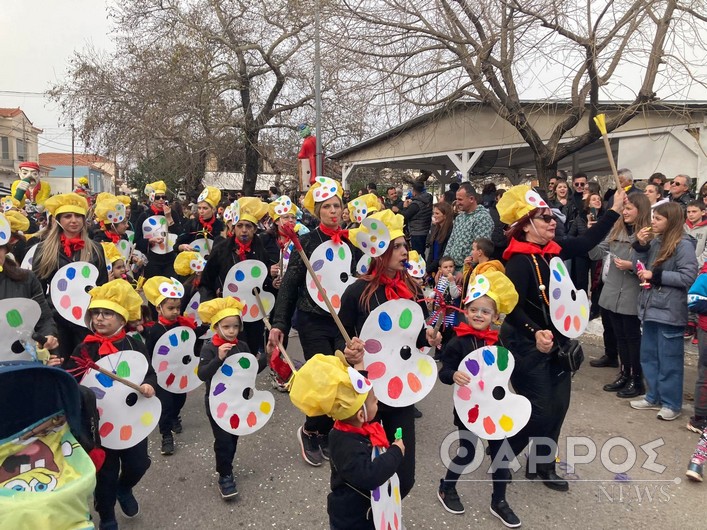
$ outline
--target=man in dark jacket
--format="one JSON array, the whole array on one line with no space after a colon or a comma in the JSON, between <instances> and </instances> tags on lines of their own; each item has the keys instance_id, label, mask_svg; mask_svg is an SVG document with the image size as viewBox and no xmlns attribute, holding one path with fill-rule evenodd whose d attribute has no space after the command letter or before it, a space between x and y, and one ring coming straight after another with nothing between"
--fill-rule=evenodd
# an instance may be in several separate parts
<instances>
[{"instance_id":1,"label":"man in dark jacket","mask_svg":"<svg viewBox=\"0 0 707 530\"><path fill-rule=\"evenodd\" d=\"M415 182L412 187L412 198L408 205L400 212L405 219L405 223L410 236L412 250L417 251L420 255L424 255L427 235L428 235L431 227L432 209L433 198L429 193L425 191L424 184Z\"/></svg>"}]
</instances>

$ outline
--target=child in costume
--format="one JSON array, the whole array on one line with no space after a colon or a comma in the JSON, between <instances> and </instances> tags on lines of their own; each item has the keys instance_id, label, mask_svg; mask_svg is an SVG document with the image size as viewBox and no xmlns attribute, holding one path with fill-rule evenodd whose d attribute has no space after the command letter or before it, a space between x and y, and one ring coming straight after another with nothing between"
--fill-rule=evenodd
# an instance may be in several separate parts
<instances>
[{"instance_id":1,"label":"child in costume","mask_svg":"<svg viewBox=\"0 0 707 530\"><path fill-rule=\"evenodd\" d=\"M442 354L442 367L439 372L439 380L446 384L468 385L471 381L467 373L458 370L461 361L471 352L486 345L495 345L498 341L498 332L490 329L492 323L498 319L500 313L506 314L513 310L518 300L518 294L513 285L504 274L496 271L489 271L482 276L489 283L489 289L484 295L474 297L470 290L464 300L464 309L467 321L454 328L455 336L445 347ZM467 431L466 435L460 436L460 446L458 454L454 457L444 479L440 480L438 498L448 512L461 515L465 511L456 490L456 484L460 476L459 472L473 461L475 454L475 446L467 428L454 409L454 423L460 432ZM500 467L493 472L493 490L490 509L492 514L500 519L505 526L512 528L520 526L520 521L507 502L505 496L507 485L511 479L511 472L507 467ZM489 440L490 454L494 462L504 440Z\"/></svg>"},{"instance_id":2,"label":"child in costume","mask_svg":"<svg viewBox=\"0 0 707 530\"><path fill-rule=\"evenodd\" d=\"M182 297L181 312L184 313L190 300L199 289L201 278L206 262L199 252L192 251L180 252L175 259L174 268L184 288L184 296Z\"/></svg>"},{"instance_id":3,"label":"child in costume","mask_svg":"<svg viewBox=\"0 0 707 530\"><path fill-rule=\"evenodd\" d=\"M153 356L156 343L166 333L177 326L185 326L195 330L196 324L192 318L180 316L181 303L184 293L184 288L178 280L161 276L156 276L147 280L143 287L143 292L149 303L154 306L158 315L158 321L145 330L145 342L148 353ZM172 455L174 451L174 439L172 433L182 433L180 414L186 400L186 393L173 393L159 386L155 389L162 406L159 424L160 433L162 437L161 448L161 455Z\"/></svg>"},{"instance_id":4,"label":"child in costume","mask_svg":"<svg viewBox=\"0 0 707 530\"><path fill-rule=\"evenodd\" d=\"M405 447L402 439L397 439L390 445L381 423L369 422L377 415L378 403L370 384L363 375L350 367L338 356L316 354L296 373L291 384L290 396L294 405L308 416L328 415L335 420L329 439L331 470L331 492L328 496L327 509L331 528L338 530L363 530L375 528L371 513L370 491L379 487L392 477L401 463L405 452ZM385 452L372 459L373 446L385 448Z\"/></svg>"},{"instance_id":5,"label":"child in costume","mask_svg":"<svg viewBox=\"0 0 707 530\"><path fill-rule=\"evenodd\" d=\"M216 469L219 475L218 485L221 496L224 500L233 499L238 493L233 474L233 461L237 448L238 436L225 431L218 426L211 415L209 403L211 380L228 356L240 352L250 353L246 342L237 340L241 327L241 315L243 308L243 304L238 298L228 298L217 298L201 304L198 309L199 316L204 323L210 324L215 334L202 348L198 372L198 377L205 382L205 399L206 413L210 423L214 437L214 450L216 461Z\"/></svg>"},{"instance_id":6,"label":"child in costume","mask_svg":"<svg viewBox=\"0 0 707 530\"><path fill-rule=\"evenodd\" d=\"M93 334L88 336L77 347L70 358L62 364L67 371L75 371L78 367L75 358L87 356L95 362L103 356L121 351L134 350L144 354L148 361L148 370L140 388L142 394L149 398L155 396L156 375L149 362L149 357L144 345L133 338L126 336L125 327L128 321L140 319L141 298L125 280L117 279L92 289L89 293L91 297L86 316L87 323ZM117 530L118 526L115 515L116 498L126 517L135 517L139 512L139 505L133 493L133 489L144 475L151 464L147 448L149 443L146 438L134 446L126 449L117 450L105 448L106 460L97 475L95 495L95 506L100 518L99 530ZM56 366L62 361L57 356L51 356L49 364Z\"/></svg>"},{"instance_id":7,"label":"child in costume","mask_svg":"<svg viewBox=\"0 0 707 530\"><path fill-rule=\"evenodd\" d=\"M222 235L226 227L222 220L217 218L216 213L218 207L221 200L221 190L211 186L206 186L197 198L197 205L198 217L187 221L183 227L183 232L177 239L175 243L175 249L179 251L192 251L196 250L190 245L197 239L206 239L211 240L212 245L223 239ZM206 249L206 255L210 254L212 249Z\"/></svg>"},{"instance_id":8,"label":"child in costume","mask_svg":"<svg viewBox=\"0 0 707 530\"><path fill-rule=\"evenodd\" d=\"M128 274L128 270L124 258L114 244L110 242L102 242L101 245L103 248L110 280L117 279L122 279L131 283L132 279Z\"/></svg>"}]
</instances>

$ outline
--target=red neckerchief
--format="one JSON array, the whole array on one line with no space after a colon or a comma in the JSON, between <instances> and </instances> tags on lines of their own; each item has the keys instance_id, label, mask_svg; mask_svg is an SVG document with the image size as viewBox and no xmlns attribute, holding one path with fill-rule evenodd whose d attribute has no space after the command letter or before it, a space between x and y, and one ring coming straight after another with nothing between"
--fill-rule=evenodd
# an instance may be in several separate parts
<instances>
[{"instance_id":1,"label":"red neckerchief","mask_svg":"<svg viewBox=\"0 0 707 530\"><path fill-rule=\"evenodd\" d=\"M252 240L247 243L242 243L238 238L234 238L234 241L237 247L236 251L241 261L246 261L246 254L251 251Z\"/></svg>"},{"instance_id":2,"label":"red neckerchief","mask_svg":"<svg viewBox=\"0 0 707 530\"><path fill-rule=\"evenodd\" d=\"M126 336L126 332L123 328L120 332L110 337L106 337L99 334L87 335L84 340L85 343L99 343L100 345L97 353L101 356L108 355L119 351L114 344L114 343L124 339Z\"/></svg>"},{"instance_id":3,"label":"red neckerchief","mask_svg":"<svg viewBox=\"0 0 707 530\"><path fill-rule=\"evenodd\" d=\"M108 239L110 239L113 244L117 244L121 239L120 235L111 231L107 230L103 222L101 222L101 227L104 231L104 233Z\"/></svg>"},{"instance_id":4,"label":"red neckerchief","mask_svg":"<svg viewBox=\"0 0 707 530\"><path fill-rule=\"evenodd\" d=\"M289 245L290 241L290 239L278 229L277 232L278 235L277 239L277 243L280 249L283 250Z\"/></svg>"},{"instance_id":5,"label":"red neckerchief","mask_svg":"<svg viewBox=\"0 0 707 530\"><path fill-rule=\"evenodd\" d=\"M359 434L368 438L373 446L387 449L390 445L384 430L381 424L377 422L372 422L364 423L362 427L356 427L336 419L334 426L334 428L343 432Z\"/></svg>"},{"instance_id":6,"label":"red neckerchief","mask_svg":"<svg viewBox=\"0 0 707 530\"><path fill-rule=\"evenodd\" d=\"M213 230L213 226L216 219L216 217L212 216L210 220L211 221L206 221L199 217L198 220L204 232L207 232L208 234L212 234Z\"/></svg>"},{"instance_id":7,"label":"red neckerchief","mask_svg":"<svg viewBox=\"0 0 707 530\"><path fill-rule=\"evenodd\" d=\"M319 227L320 231L329 237L334 243L339 244L343 243L342 237L348 239L349 235L349 230L343 230L339 227L332 229L325 226L324 224L320 223Z\"/></svg>"},{"instance_id":8,"label":"red neckerchief","mask_svg":"<svg viewBox=\"0 0 707 530\"><path fill-rule=\"evenodd\" d=\"M413 299L413 294L409 289L399 272L392 278L383 273L379 274L380 283L385 286L385 294L387 300L406 299Z\"/></svg>"},{"instance_id":9,"label":"red neckerchief","mask_svg":"<svg viewBox=\"0 0 707 530\"><path fill-rule=\"evenodd\" d=\"M238 343L238 339L234 339L233 341L228 341L224 339L220 337L220 335L216 334L211 338L212 342L216 347L220 347L222 345L226 344L230 344L237 345Z\"/></svg>"},{"instance_id":10,"label":"red neckerchief","mask_svg":"<svg viewBox=\"0 0 707 530\"><path fill-rule=\"evenodd\" d=\"M197 327L195 321L192 317L184 316L179 316L174 320L168 320L162 316L158 316L159 323L165 326L171 326L176 324L180 326L184 326L188 327L193 330Z\"/></svg>"},{"instance_id":11,"label":"red neckerchief","mask_svg":"<svg viewBox=\"0 0 707 530\"><path fill-rule=\"evenodd\" d=\"M79 251L85 247L85 241L80 238L67 238L63 233L60 237L60 241L63 247L63 250L67 257L71 257L75 251Z\"/></svg>"},{"instance_id":12,"label":"red neckerchief","mask_svg":"<svg viewBox=\"0 0 707 530\"><path fill-rule=\"evenodd\" d=\"M562 250L561 246L554 241L550 241L543 248L536 244L517 240L517 239L511 237L511 241L503 253L503 259L508 260L513 254L521 254L549 256L558 256Z\"/></svg>"},{"instance_id":13,"label":"red neckerchief","mask_svg":"<svg viewBox=\"0 0 707 530\"><path fill-rule=\"evenodd\" d=\"M152 205L151 203L150 208L154 215L163 215L163 211L162 209L158 209L153 203Z\"/></svg>"},{"instance_id":14,"label":"red neckerchief","mask_svg":"<svg viewBox=\"0 0 707 530\"><path fill-rule=\"evenodd\" d=\"M489 330L482 331L474 329L473 327L466 323L460 323L459 325L453 328L457 336L461 337L464 336L473 336L482 340L484 340L486 345L495 345L498 341L498 331L487 329Z\"/></svg>"}]
</instances>

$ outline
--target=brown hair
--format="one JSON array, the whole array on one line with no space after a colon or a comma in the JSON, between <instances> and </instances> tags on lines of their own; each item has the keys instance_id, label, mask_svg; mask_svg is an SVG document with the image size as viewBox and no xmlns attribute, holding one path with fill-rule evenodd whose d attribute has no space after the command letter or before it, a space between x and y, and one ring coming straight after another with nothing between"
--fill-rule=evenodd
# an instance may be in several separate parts
<instances>
[{"instance_id":1,"label":"brown hair","mask_svg":"<svg viewBox=\"0 0 707 530\"><path fill-rule=\"evenodd\" d=\"M627 199L631 204L637 208L638 212L636 219L632 225L634 233L651 224L651 208L650 201L644 193L639 192L635 192L628 195ZM615 223L608 236L608 241L617 241L622 234L628 235L628 231L622 215Z\"/></svg>"},{"instance_id":2,"label":"brown hair","mask_svg":"<svg viewBox=\"0 0 707 530\"><path fill-rule=\"evenodd\" d=\"M359 307L365 311L370 312L370 301L376 291L382 284L380 280L381 275L384 274L392 255L394 245L392 241L385 253L378 258L374 258L369 273L358 278L366 282L366 286L363 291L359 303ZM421 294L420 288L406 271L402 271L401 276L403 281L413 295L413 301L418 299Z\"/></svg>"},{"instance_id":3,"label":"brown hair","mask_svg":"<svg viewBox=\"0 0 707 530\"><path fill-rule=\"evenodd\" d=\"M655 267L659 266L672 256L684 233L685 214L682 208L678 203L672 202L668 202L656 207L654 213L667 219L666 231L662 234L662 239L657 257L652 266Z\"/></svg>"},{"instance_id":4,"label":"brown hair","mask_svg":"<svg viewBox=\"0 0 707 530\"><path fill-rule=\"evenodd\" d=\"M441 224L433 226L430 241L442 242L448 237L451 232L454 219L453 210L451 204L444 202L439 202L433 205L433 209L437 209L445 216L444 220Z\"/></svg>"}]
</instances>

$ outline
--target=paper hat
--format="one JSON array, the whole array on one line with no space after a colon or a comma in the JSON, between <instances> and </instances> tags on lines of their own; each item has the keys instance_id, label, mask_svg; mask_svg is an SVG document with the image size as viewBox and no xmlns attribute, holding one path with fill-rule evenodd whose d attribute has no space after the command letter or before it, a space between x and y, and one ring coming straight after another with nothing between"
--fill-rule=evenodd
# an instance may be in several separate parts
<instances>
[{"instance_id":1,"label":"paper hat","mask_svg":"<svg viewBox=\"0 0 707 530\"><path fill-rule=\"evenodd\" d=\"M330 355L316 354L311 358L294 374L290 388L290 398L293 404L306 415L311 417L326 415L339 420L344 420L352 417L361 409L372 387L368 379L349 366L336 355Z\"/></svg>"},{"instance_id":2,"label":"paper hat","mask_svg":"<svg viewBox=\"0 0 707 530\"><path fill-rule=\"evenodd\" d=\"M326 201L334 196L343 197L343 191L339 182L328 177L320 176L315 178L314 184L309 188L303 201L303 205L310 213L315 214L314 207L316 203Z\"/></svg>"},{"instance_id":3,"label":"paper hat","mask_svg":"<svg viewBox=\"0 0 707 530\"><path fill-rule=\"evenodd\" d=\"M148 301L157 308L165 299L170 298L181 299L184 295L184 288L180 281L173 278L169 278L162 276L156 276L148 279L143 286L143 292Z\"/></svg>"},{"instance_id":4,"label":"paper hat","mask_svg":"<svg viewBox=\"0 0 707 530\"><path fill-rule=\"evenodd\" d=\"M490 270L482 274L477 274L474 279L469 285L467 294L463 302L464 306L485 295L494 300L496 307L498 313L507 314L513 310L518 302L519 296L512 282L502 273L494 270Z\"/></svg>"},{"instance_id":5,"label":"paper hat","mask_svg":"<svg viewBox=\"0 0 707 530\"><path fill-rule=\"evenodd\" d=\"M197 310L199 316L203 323L211 324L212 331L220 321L229 316L241 316L244 305L240 300L231 297L225 298L217 298L200 304Z\"/></svg>"},{"instance_id":6,"label":"paper hat","mask_svg":"<svg viewBox=\"0 0 707 530\"><path fill-rule=\"evenodd\" d=\"M40 171L40 167L38 163L36 162L22 162L18 165L19 169L26 168L33 169L39 171Z\"/></svg>"},{"instance_id":7,"label":"paper hat","mask_svg":"<svg viewBox=\"0 0 707 530\"><path fill-rule=\"evenodd\" d=\"M116 198L127 207L131 205L131 199L129 196L125 195L117 195Z\"/></svg>"},{"instance_id":8,"label":"paper hat","mask_svg":"<svg viewBox=\"0 0 707 530\"><path fill-rule=\"evenodd\" d=\"M144 190L145 194L151 199L149 200L154 200L155 194L159 193L164 195L167 191L166 185L164 181L157 181L146 185Z\"/></svg>"},{"instance_id":9,"label":"paper hat","mask_svg":"<svg viewBox=\"0 0 707 530\"><path fill-rule=\"evenodd\" d=\"M217 207L221 200L221 191L217 188L210 186L206 186L204 190L200 194L197 199L197 203L200 202L206 202L213 208Z\"/></svg>"},{"instance_id":10,"label":"paper hat","mask_svg":"<svg viewBox=\"0 0 707 530\"><path fill-rule=\"evenodd\" d=\"M181 276L189 276L195 273L203 271L205 266L206 262L199 252L191 251L178 253L174 263L174 269L177 274Z\"/></svg>"},{"instance_id":11,"label":"paper hat","mask_svg":"<svg viewBox=\"0 0 707 530\"><path fill-rule=\"evenodd\" d=\"M374 193L369 193L351 200L347 205L349 210L351 221L354 222L360 223L369 215L380 210L380 203L378 198Z\"/></svg>"},{"instance_id":12,"label":"paper hat","mask_svg":"<svg viewBox=\"0 0 707 530\"><path fill-rule=\"evenodd\" d=\"M78 184L81 186L87 186L89 185L89 181L87 177L82 177L78 179Z\"/></svg>"},{"instance_id":13,"label":"paper hat","mask_svg":"<svg viewBox=\"0 0 707 530\"><path fill-rule=\"evenodd\" d=\"M111 242L102 242L101 244L103 248L105 257L107 263L111 264L111 265L117 261L126 259L119 251L115 244Z\"/></svg>"},{"instance_id":14,"label":"paper hat","mask_svg":"<svg viewBox=\"0 0 707 530\"><path fill-rule=\"evenodd\" d=\"M94 211L97 220L105 224L115 224L123 222L126 217L126 212L125 205L114 196L105 197L97 201Z\"/></svg>"},{"instance_id":15,"label":"paper hat","mask_svg":"<svg viewBox=\"0 0 707 530\"><path fill-rule=\"evenodd\" d=\"M55 218L59 215L66 213L75 213L86 217L88 206L87 199L78 194L71 192L73 193L58 194L48 198L45 202L45 208Z\"/></svg>"},{"instance_id":16,"label":"paper hat","mask_svg":"<svg viewBox=\"0 0 707 530\"><path fill-rule=\"evenodd\" d=\"M13 233L20 232L24 232L28 230L30 226L29 219L24 215L18 211L12 210L4 213L5 216L10 225L11 230Z\"/></svg>"},{"instance_id":17,"label":"paper hat","mask_svg":"<svg viewBox=\"0 0 707 530\"><path fill-rule=\"evenodd\" d=\"M408 254L408 262L410 266L407 269L408 274L414 278L420 279L425 277L426 271L426 263L423 257L415 250L411 250Z\"/></svg>"},{"instance_id":18,"label":"paper hat","mask_svg":"<svg viewBox=\"0 0 707 530\"><path fill-rule=\"evenodd\" d=\"M127 321L132 321L139 320L141 315L142 298L139 296L128 282L122 279L116 279L99 286L95 287L88 292L91 298L88 309L96 309L101 308L111 310L119 314ZM86 319L90 318L90 313L87 312Z\"/></svg>"},{"instance_id":19,"label":"paper hat","mask_svg":"<svg viewBox=\"0 0 707 530\"><path fill-rule=\"evenodd\" d=\"M538 208L549 208L548 204L542 199L540 195L529 186L525 185L517 185L508 190L501 198L496 205L501 221L505 224L512 225L532 211Z\"/></svg>"},{"instance_id":20,"label":"paper hat","mask_svg":"<svg viewBox=\"0 0 707 530\"><path fill-rule=\"evenodd\" d=\"M7 196L0 198L0 212L6 212L12 210L13 208L20 209L21 205L19 201L13 197Z\"/></svg>"},{"instance_id":21,"label":"paper hat","mask_svg":"<svg viewBox=\"0 0 707 530\"><path fill-rule=\"evenodd\" d=\"M240 220L245 220L257 225L261 218L265 216L268 212L268 205L259 199L254 197L243 197L238 199L238 203L240 208Z\"/></svg>"},{"instance_id":22,"label":"paper hat","mask_svg":"<svg viewBox=\"0 0 707 530\"><path fill-rule=\"evenodd\" d=\"M397 238L403 236L404 217L402 215L393 213L390 209L386 209L375 213L368 216L367 219L372 220L374 219L383 223L389 231L389 241L391 242ZM368 228L365 225L349 230L349 240L353 242L357 241L356 234L360 233L369 232Z\"/></svg>"},{"instance_id":23,"label":"paper hat","mask_svg":"<svg viewBox=\"0 0 707 530\"><path fill-rule=\"evenodd\" d=\"M298 210L297 206L292 202L288 196L282 195L268 205L268 211L270 218L275 221L284 215L289 214L297 215Z\"/></svg>"}]
</instances>

